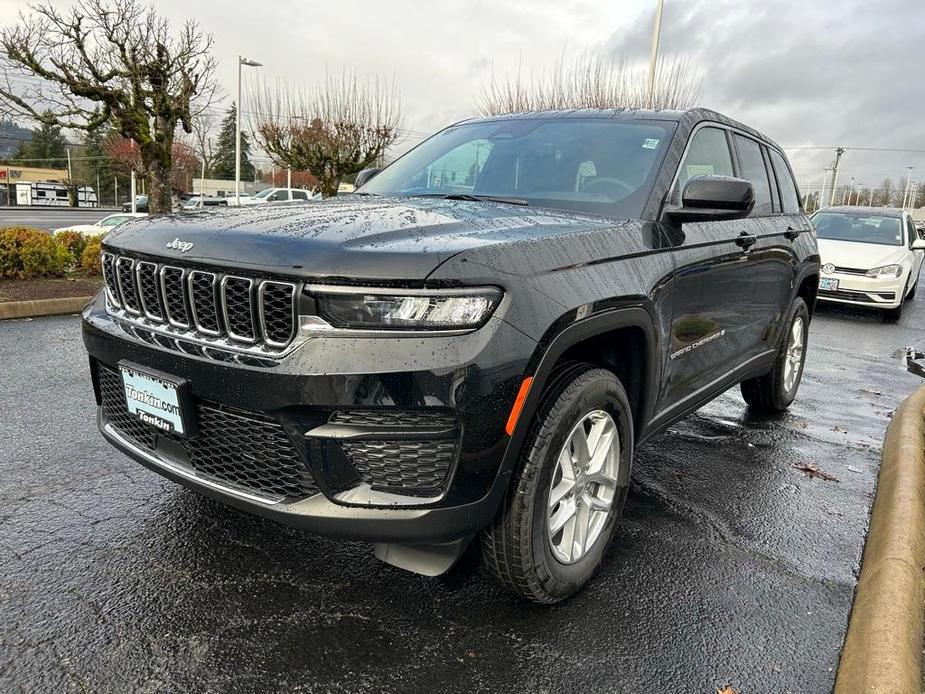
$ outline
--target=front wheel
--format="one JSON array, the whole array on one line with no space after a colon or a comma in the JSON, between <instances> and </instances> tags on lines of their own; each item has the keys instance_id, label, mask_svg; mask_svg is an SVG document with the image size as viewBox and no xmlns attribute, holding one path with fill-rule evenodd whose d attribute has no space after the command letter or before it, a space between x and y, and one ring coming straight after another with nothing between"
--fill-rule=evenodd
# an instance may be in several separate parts
<instances>
[{"instance_id":1,"label":"front wheel","mask_svg":"<svg viewBox=\"0 0 925 694\"><path fill-rule=\"evenodd\" d=\"M551 381L528 436L507 497L493 525L484 532L482 546L485 565L500 583L518 596L541 603L558 602L576 593L590 578L600 565L626 498L633 450L632 416L625 390L612 372L579 363L559 372Z\"/></svg>"},{"instance_id":2,"label":"front wheel","mask_svg":"<svg viewBox=\"0 0 925 694\"><path fill-rule=\"evenodd\" d=\"M808 335L809 315L807 307L803 299L797 296L792 305L786 323L787 331L783 337L771 373L742 382L740 386L743 398L750 407L758 412L773 413L785 411L795 398L802 376Z\"/></svg>"}]
</instances>

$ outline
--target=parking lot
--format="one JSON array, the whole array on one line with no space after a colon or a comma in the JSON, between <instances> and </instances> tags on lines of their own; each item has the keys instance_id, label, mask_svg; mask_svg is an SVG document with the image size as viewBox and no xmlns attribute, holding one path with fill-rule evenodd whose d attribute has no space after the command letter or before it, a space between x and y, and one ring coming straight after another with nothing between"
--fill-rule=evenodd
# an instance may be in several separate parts
<instances>
[{"instance_id":1,"label":"parking lot","mask_svg":"<svg viewBox=\"0 0 925 694\"><path fill-rule=\"evenodd\" d=\"M472 556L440 580L419 577L379 563L366 546L318 538L231 510L167 482L112 450L95 431L92 394L77 322L74 316L0 323L0 399L5 405L0 443L0 691L23 691L439 691L576 692L637 691L711 692L729 683L741 692L828 692L834 680L875 486L881 440L894 406L922 380L906 372L901 352L906 345L925 346L925 298L912 302L899 324L883 323L876 314L854 309L821 309L812 325L806 371L798 400L785 417L749 417L736 388L638 450L627 509L605 564L589 588L563 605L542 607L520 603L495 589ZM797 467L812 465L836 480L809 475Z\"/></svg>"}]
</instances>

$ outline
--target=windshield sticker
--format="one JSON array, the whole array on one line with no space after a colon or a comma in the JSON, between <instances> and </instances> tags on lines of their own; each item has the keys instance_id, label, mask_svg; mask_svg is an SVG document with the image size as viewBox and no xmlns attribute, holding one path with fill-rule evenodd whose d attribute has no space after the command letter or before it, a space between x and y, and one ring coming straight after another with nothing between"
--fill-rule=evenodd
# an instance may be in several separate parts
<instances>
[{"instance_id":1,"label":"windshield sticker","mask_svg":"<svg viewBox=\"0 0 925 694\"><path fill-rule=\"evenodd\" d=\"M660 141L659 139L652 138L648 138L643 141L642 148L645 149L656 149Z\"/></svg>"}]
</instances>

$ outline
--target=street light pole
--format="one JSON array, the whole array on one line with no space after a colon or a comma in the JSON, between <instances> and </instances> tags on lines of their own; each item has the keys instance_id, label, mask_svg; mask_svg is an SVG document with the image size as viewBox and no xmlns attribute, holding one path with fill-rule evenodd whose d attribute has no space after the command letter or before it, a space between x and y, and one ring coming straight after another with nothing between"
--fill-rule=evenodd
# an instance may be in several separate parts
<instances>
[{"instance_id":1,"label":"street light pole","mask_svg":"<svg viewBox=\"0 0 925 694\"><path fill-rule=\"evenodd\" d=\"M660 37L660 29L664 4L664 0L657 0L654 29L651 47L651 52L648 76L648 108L654 108L654 97L656 70Z\"/></svg>"},{"instance_id":2,"label":"street light pole","mask_svg":"<svg viewBox=\"0 0 925 694\"><path fill-rule=\"evenodd\" d=\"M237 93L236 116L235 160L235 206L240 205L240 181L241 159L241 114L242 106L241 102L242 80L242 66L260 67L261 63L248 59L243 56L239 55L238 60Z\"/></svg>"}]
</instances>

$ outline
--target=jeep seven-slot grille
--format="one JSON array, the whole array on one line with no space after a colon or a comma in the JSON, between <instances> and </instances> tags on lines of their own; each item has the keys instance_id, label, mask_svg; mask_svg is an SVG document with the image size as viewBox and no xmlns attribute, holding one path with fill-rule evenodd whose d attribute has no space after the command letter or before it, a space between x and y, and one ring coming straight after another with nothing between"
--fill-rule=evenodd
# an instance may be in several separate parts
<instances>
[{"instance_id":1,"label":"jeep seven-slot grille","mask_svg":"<svg viewBox=\"0 0 925 694\"><path fill-rule=\"evenodd\" d=\"M106 422L135 445L167 457L177 463L190 466L200 477L267 497L293 499L306 498L319 493L319 489L279 422L264 414L239 410L200 400L196 407L198 436L187 439L161 431L141 421L127 410L121 376L117 371L99 364L98 373L103 413ZM159 439L168 440L169 446L159 446Z\"/></svg>"},{"instance_id":2,"label":"jeep seven-slot grille","mask_svg":"<svg viewBox=\"0 0 925 694\"><path fill-rule=\"evenodd\" d=\"M103 252L102 263L109 301L113 307L124 312L123 316L144 326L162 329L179 329L212 339L219 338L249 346L264 346L270 350L281 350L290 345L297 332L297 285L291 282L264 280L154 262Z\"/></svg>"}]
</instances>

